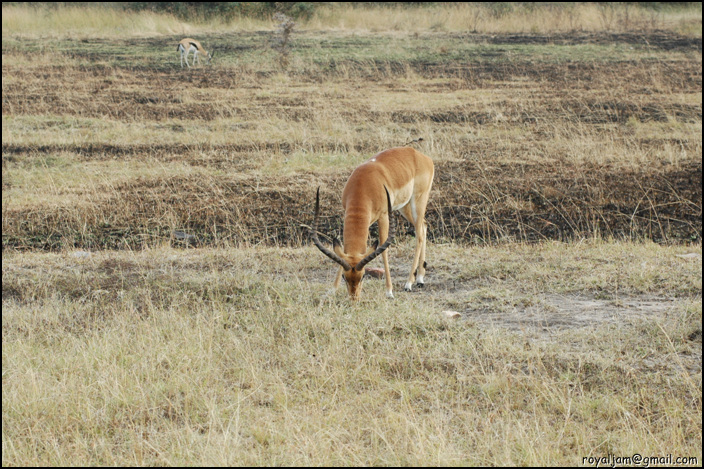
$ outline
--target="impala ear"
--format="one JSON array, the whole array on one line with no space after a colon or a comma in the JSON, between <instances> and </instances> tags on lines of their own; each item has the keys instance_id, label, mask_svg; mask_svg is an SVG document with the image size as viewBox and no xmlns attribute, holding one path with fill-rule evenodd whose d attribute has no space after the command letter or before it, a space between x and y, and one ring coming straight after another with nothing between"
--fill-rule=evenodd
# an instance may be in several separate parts
<instances>
[{"instance_id":1,"label":"impala ear","mask_svg":"<svg viewBox=\"0 0 704 469\"><path fill-rule=\"evenodd\" d=\"M379 244L379 240L378 239L374 241L371 247L370 247L365 255L366 256L371 255L377 249Z\"/></svg>"}]
</instances>

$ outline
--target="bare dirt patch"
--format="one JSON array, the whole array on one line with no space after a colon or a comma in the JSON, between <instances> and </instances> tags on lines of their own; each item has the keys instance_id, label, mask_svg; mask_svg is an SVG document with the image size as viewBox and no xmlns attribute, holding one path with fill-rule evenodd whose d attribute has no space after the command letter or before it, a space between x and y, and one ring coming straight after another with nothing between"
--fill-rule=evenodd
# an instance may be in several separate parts
<instances>
[{"instance_id":1,"label":"bare dirt patch","mask_svg":"<svg viewBox=\"0 0 704 469\"><path fill-rule=\"evenodd\" d=\"M601 299L592 294L584 295L580 294L566 295L547 294L538 297L533 305L517 306L510 311L497 311L491 308L474 308L469 304L463 314L467 319L480 323L540 336L568 329L596 328L605 325L623 325L639 319L664 319L671 310L675 307L679 300L669 298L646 296L619 296L607 299Z\"/></svg>"},{"instance_id":2,"label":"bare dirt patch","mask_svg":"<svg viewBox=\"0 0 704 469\"><path fill-rule=\"evenodd\" d=\"M581 345L571 344L570 337L584 333L595 342L599 342L600 334L609 334L617 330L626 335L645 334L647 330L657 329L659 324L671 323L680 319L681 313L680 309L681 299L643 295L637 296L618 295L609 299L601 299L592 294L544 294L535 299L536 304L528 306L519 306L499 311L489 307L476 308L470 305L462 312L463 319L475 323L479 327L487 327L505 330L518 334L530 341L553 343L558 340L569 348L580 349ZM685 353L679 353L676 359L658 355L644 357L638 365L638 372L660 370L670 374L677 374L684 370L692 376L702 372L702 359L701 348L693 347ZM687 332L687 337L680 339L692 343L701 342L701 328Z\"/></svg>"}]
</instances>

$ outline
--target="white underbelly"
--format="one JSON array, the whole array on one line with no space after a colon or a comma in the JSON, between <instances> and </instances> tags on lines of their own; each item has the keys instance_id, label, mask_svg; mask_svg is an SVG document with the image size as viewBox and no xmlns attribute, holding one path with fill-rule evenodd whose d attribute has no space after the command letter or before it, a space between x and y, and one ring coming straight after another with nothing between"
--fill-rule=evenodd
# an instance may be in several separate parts
<instances>
[{"instance_id":1,"label":"white underbelly","mask_svg":"<svg viewBox=\"0 0 704 469\"><path fill-rule=\"evenodd\" d=\"M395 211L399 210L407 205L412 199L414 183L411 180L409 183L394 192L394 198L392 208Z\"/></svg>"}]
</instances>

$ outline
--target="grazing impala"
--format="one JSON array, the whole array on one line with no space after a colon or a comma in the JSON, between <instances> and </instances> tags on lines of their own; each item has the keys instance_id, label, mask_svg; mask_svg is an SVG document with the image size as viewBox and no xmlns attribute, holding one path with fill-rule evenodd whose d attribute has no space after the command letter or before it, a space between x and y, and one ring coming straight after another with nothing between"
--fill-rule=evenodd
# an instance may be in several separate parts
<instances>
[{"instance_id":1,"label":"grazing impala","mask_svg":"<svg viewBox=\"0 0 704 469\"><path fill-rule=\"evenodd\" d=\"M332 251L325 247L318 238L317 229L319 213L319 189L316 197L315 216L311 234L313 242L323 253L341 266L334 283L335 290L344 276L350 296L356 300L360 297L364 266L381 254L385 265L386 297L393 298L387 248L393 240L395 227L391 215L391 210L397 210L415 227L416 243L415 255L405 287L405 291L410 291L415 280L420 288L424 285L426 236L428 230L424 219L434 174L434 165L430 158L410 147L398 147L381 152L355 169L351 175L343 191L342 200L345 213L342 246L339 240L334 239ZM371 249L367 248L369 226L378 220L379 240Z\"/></svg>"},{"instance_id":2,"label":"grazing impala","mask_svg":"<svg viewBox=\"0 0 704 469\"><path fill-rule=\"evenodd\" d=\"M192 52L193 54L193 65L195 66L196 58L200 65L200 55L207 57L207 63L210 63L213 55L205 50L199 41L191 38L185 38L179 42L176 50L180 52L181 60L181 67L183 67L183 62L185 57L186 65L190 68L188 61L188 54Z\"/></svg>"}]
</instances>

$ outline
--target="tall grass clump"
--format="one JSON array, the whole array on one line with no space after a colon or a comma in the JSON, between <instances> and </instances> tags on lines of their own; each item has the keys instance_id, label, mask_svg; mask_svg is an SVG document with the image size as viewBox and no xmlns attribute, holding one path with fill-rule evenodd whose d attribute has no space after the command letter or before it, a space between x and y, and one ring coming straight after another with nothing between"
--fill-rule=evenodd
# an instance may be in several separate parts
<instances>
[{"instance_id":1,"label":"tall grass clump","mask_svg":"<svg viewBox=\"0 0 704 469\"><path fill-rule=\"evenodd\" d=\"M278 51L279 55L278 60L281 67L285 69L289 66L290 43L291 37L296 25L295 21L289 16L281 11L277 11L274 16L275 21L278 22L275 39L274 48Z\"/></svg>"},{"instance_id":2,"label":"tall grass clump","mask_svg":"<svg viewBox=\"0 0 704 469\"><path fill-rule=\"evenodd\" d=\"M127 36L140 36L185 33L190 31L190 26L171 15L146 11L136 12L114 8L67 6L52 8L45 8L20 5L2 6L2 21L3 37L8 36L72 37L77 36L96 37L112 35Z\"/></svg>"},{"instance_id":3,"label":"tall grass clump","mask_svg":"<svg viewBox=\"0 0 704 469\"><path fill-rule=\"evenodd\" d=\"M438 4L421 7L356 6L348 3L334 5L316 10L307 26L316 29L344 29L379 31L464 31L480 33L551 33L573 31L621 31L667 29L695 35L701 35L701 5L692 4L681 8L650 8L628 3L610 3L605 5L590 3L540 4L524 3L478 2L474 3Z\"/></svg>"},{"instance_id":4,"label":"tall grass clump","mask_svg":"<svg viewBox=\"0 0 704 469\"><path fill-rule=\"evenodd\" d=\"M431 4L427 6L381 6L372 4L334 3L319 6L309 3L277 3L283 7L252 3L245 3L225 8L196 8L173 4L171 8L146 7L136 10L110 4L105 7L64 5L52 7L14 4L2 6L3 36L32 37L100 37L120 35L134 37L155 35L196 34L237 30L272 30L282 23L273 16L281 11L296 21L301 29L385 32L458 31L493 34L498 33L521 33L544 34L579 31L590 32L608 31L613 32L667 30L690 36L702 36L701 4L690 3L674 7L649 7L633 3L566 3L562 4L504 3L499 2L485 3Z\"/></svg>"},{"instance_id":5,"label":"tall grass clump","mask_svg":"<svg viewBox=\"0 0 704 469\"><path fill-rule=\"evenodd\" d=\"M244 30L258 30L271 28L271 20L257 17L245 17L241 16L229 17L215 15L211 17L195 16L183 19L171 13L146 10L132 10L113 7L87 6L59 6L51 8L22 5L2 5L2 37L115 37L142 37L168 35L191 35L235 29Z\"/></svg>"}]
</instances>

